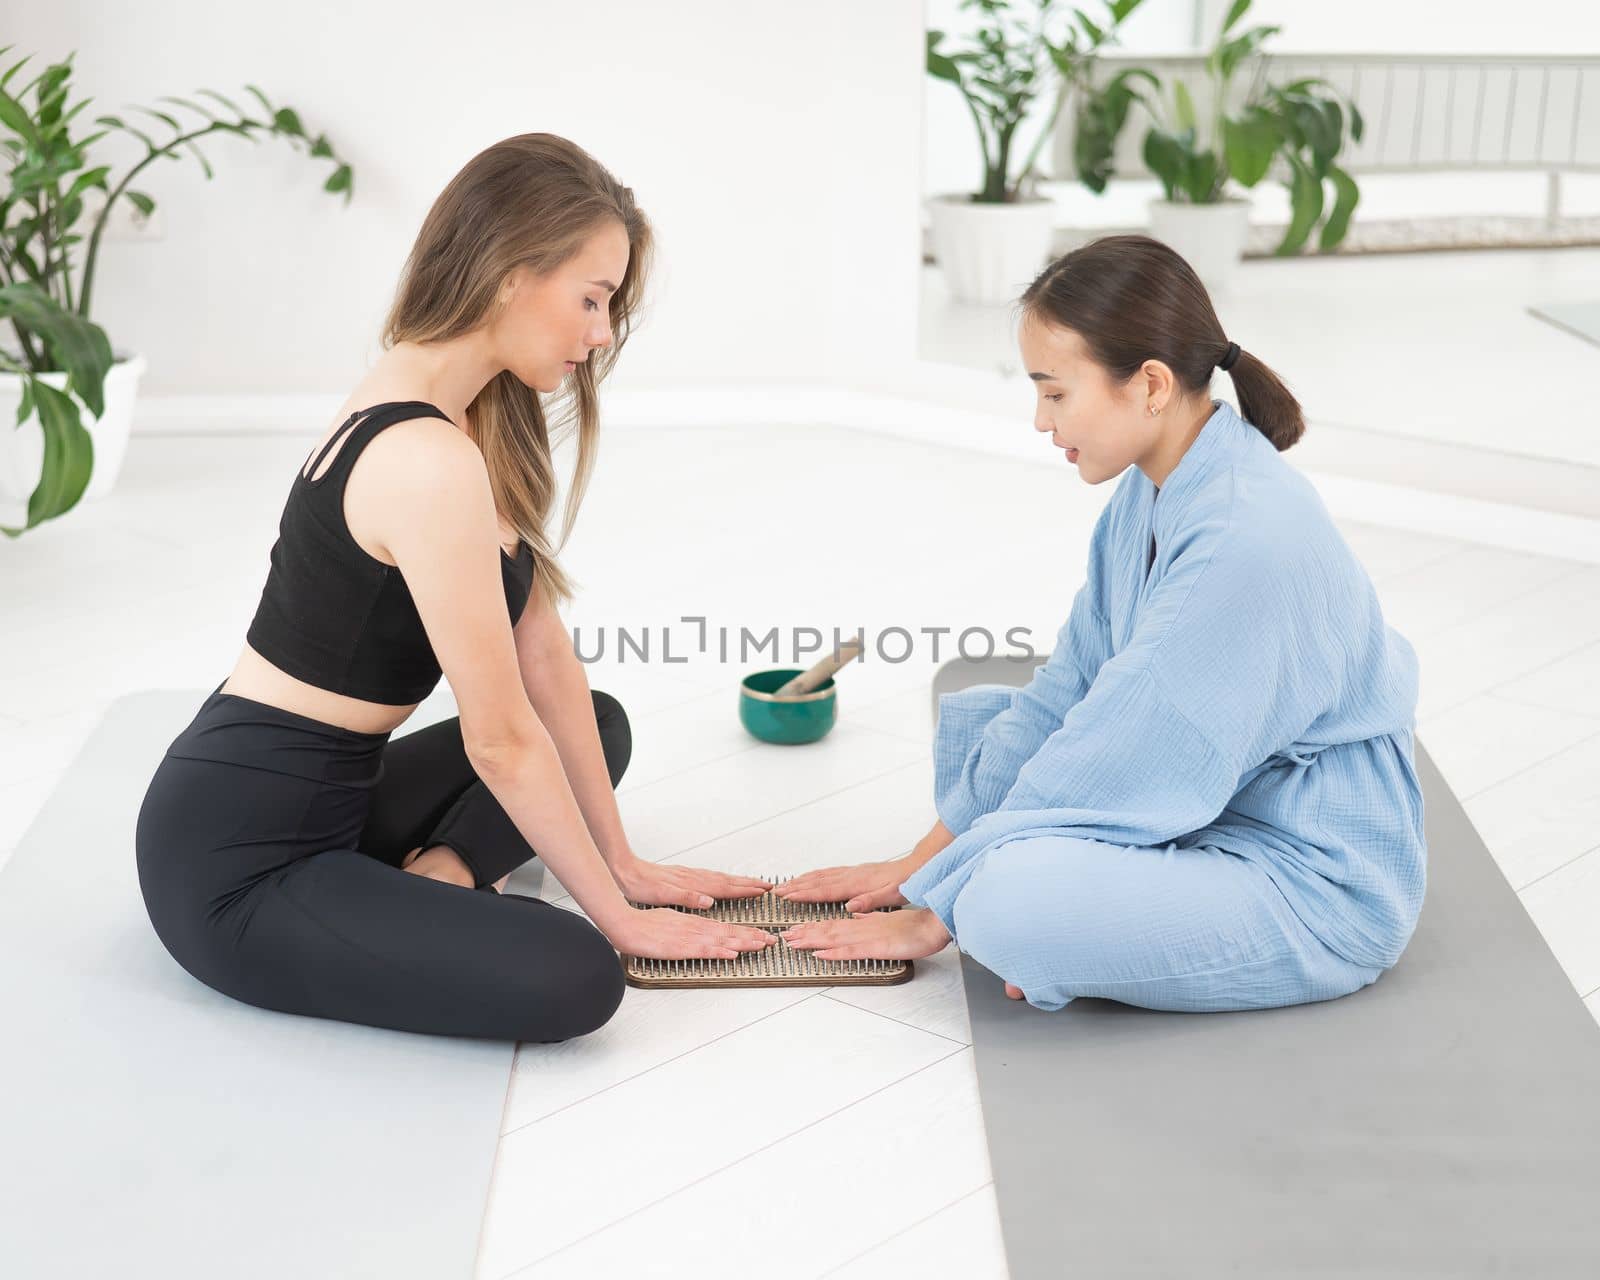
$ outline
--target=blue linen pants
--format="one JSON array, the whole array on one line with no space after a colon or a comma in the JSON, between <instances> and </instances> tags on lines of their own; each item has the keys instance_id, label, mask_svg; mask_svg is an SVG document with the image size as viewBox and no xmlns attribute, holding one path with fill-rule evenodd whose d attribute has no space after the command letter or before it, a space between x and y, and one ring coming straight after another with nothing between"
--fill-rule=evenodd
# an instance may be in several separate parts
<instances>
[{"instance_id":1,"label":"blue linen pants","mask_svg":"<svg viewBox=\"0 0 1600 1280\"><path fill-rule=\"evenodd\" d=\"M1249 858L1207 846L1128 847L1070 836L1022 834L1002 839L975 856L979 863L955 900L953 912L959 947L1003 979L1021 988L1030 1005L1056 1011L1078 996L1099 997L1157 1010L1200 1012L1253 1009L1335 999L1372 983L1383 971L1346 961L1311 933L1264 870Z\"/></svg>"}]
</instances>

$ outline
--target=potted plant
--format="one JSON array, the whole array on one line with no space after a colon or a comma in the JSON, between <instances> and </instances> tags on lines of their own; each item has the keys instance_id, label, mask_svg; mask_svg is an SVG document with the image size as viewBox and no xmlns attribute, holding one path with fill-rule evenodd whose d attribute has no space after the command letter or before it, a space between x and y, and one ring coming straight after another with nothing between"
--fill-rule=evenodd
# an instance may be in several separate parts
<instances>
[{"instance_id":1,"label":"potted plant","mask_svg":"<svg viewBox=\"0 0 1600 1280\"><path fill-rule=\"evenodd\" d=\"M926 64L929 75L954 83L963 96L979 135L983 167L982 187L976 192L934 196L930 203L934 251L954 296L963 301L990 304L1012 300L1048 257L1053 229L1053 202L1034 191L1036 160L1071 88L1083 80L1095 54L1142 0L1105 0L1108 16L1102 27L1078 8L1058 39L1052 35L1059 9L1056 0L1036 0L1028 17L1015 17L1010 0L962 0L961 9L979 9L984 19L967 46L948 53L941 48L946 33L934 29L927 32ZM1054 104L1041 132L1019 167L1012 162L1020 125L1040 95L1049 92L1055 80Z\"/></svg>"},{"instance_id":2,"label":"potted plant","mask_svg":"<svg viewBox=\"0 0 1600 1280\"><path fill-rule=\"evenodd\" d=\"M163 142L118 116L99 116L93 133L73 138L73 122L91 100L70 101L71 54L13 91L9 84L31 58L25 57L0 75L0 143L9 159L9 186L0 193L0 322L9 323L16 347L0 351L0 530L12 537L69 510L84 496L98 496L111 488L125 452L137 383L145 362L136 354L115 355L104 331L90 319L97 261L109 218L121 200L148 218L156 201L130 185L158 159L195 158L209 180L213 172L198 143L216 135L275 136L335 165L323 188L350 199L352 170L337 157L325 136L309 136L293 108L275 106L253 85L248 89L263 114L244 110L220 93L202 89L195 95L217 105L176 97L161 98L176 111L133 107L172 135ZM118 178L107 165L90 165L89 147L109 134L121 134L138 142L144 153Z\"/></svg>"},{"instance_id":3,"label":"potted plant","mask_svg":"<svg viewBox=\"0 0 1600 1280\"><path fill-rule=\"evenodd\" d=\"M1161 182L1165 197L1151 202L1151 233L1183 254L1210 289L1225 290L1243 253L1250 202L1228 190L1230 182L1248 190L1265 178L1276 160L1281 162L1291 202L1291 220L1276 251L1280 255L1299 253L1320 223L1319 247L1330 250L1344 238L1359 197L1356 181L1336 163L1346 137L1361 140L1363 120L1355 105L1320 78L1304 78L1277 87L1256 76L1237 111L1229 111L1231 83L1236 72L1279 27L1257 26L1230 36L1230 31L1249 9L1252 0L1234 0L1205 64L1212 113L1203 130L1192 93L1181 79L1173 79L1170 111L1159 94L1159 80L1146 69L1126 69L1099 90L1087 89L1080 99L1075 156L1080 178L1098 193L1110 175L1112 150L1131 101L1140 100L1155 120L1143 139L1143 161ZM1155 91L1148 94L1137 86L1142 79Z\"/></svg>"}]
</instances>

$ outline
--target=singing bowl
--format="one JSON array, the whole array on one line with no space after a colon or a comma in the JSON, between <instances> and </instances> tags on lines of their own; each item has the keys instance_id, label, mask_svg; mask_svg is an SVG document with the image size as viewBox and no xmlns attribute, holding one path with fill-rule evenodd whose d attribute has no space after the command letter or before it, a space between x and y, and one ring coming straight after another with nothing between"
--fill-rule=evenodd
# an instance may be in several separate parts
<instances>
[{"instance_id":1,"label":"singing bowl","mask_svg":"<svg viewBox=\"0 0 1600 1280\"><path fill-rule=\"evenodd\" d=\"M815 691L797 697L775 698L772 693L794 676L800 674L801 669L774 669L750 674L742 680L740 690L740 720L748 732L763 742L788 745L818 741L831 730L838 717L835 681L831 677Z\"/></svg>"}]
</instances>

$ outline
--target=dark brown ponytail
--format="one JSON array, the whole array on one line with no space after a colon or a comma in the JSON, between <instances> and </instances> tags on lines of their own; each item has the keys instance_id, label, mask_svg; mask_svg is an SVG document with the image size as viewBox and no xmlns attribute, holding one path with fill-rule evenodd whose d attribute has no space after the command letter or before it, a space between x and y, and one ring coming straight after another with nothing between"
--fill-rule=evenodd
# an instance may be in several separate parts
<instances>
[{"instance_id":1,"label":"dark brown ponytail","mask_svg":"<svg viewBox=\"0 0 1600 1280\"><path fill-rule=\"evenodd\" d=\"M1205 288L1185 259L1166 244L1144 235L1115 235L1099 238L1055 260L1038 275L1019 300L1024 314L1080 334L1095 361L1118 383L1129 381L1146 360L1157 359L1170 367L1186 395L1205 395L1214 369L1228 352L1229 344ZM1241 416L1263 433L1279 452L1287 449L1303 437L1305 424L1300 405L1277 375L1248 351L1241 349L1230 369Z\"/></svg>"}]
</instances>

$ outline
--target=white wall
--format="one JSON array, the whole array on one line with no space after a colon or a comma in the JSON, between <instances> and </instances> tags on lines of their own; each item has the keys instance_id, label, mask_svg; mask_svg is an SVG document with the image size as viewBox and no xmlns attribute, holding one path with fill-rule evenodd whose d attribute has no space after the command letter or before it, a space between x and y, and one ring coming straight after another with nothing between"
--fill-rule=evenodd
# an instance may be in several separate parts
<instances>
[{"instance_id":1,"label":"white wall","mask_svg":"<svg viewBox=\"0 0 1600 1280\"><path fill-rule=\"evenodd\" d=\"M160 202L166 238L103 250L96 311L117 345L142 350L151 362L144 389L151 394L344 393L365 365L417 226L440 187L479 148L510 134L545 129L577 140L632 187L657 228L662 254L650 311L617 371L617 385L826 376L913 356L916 328L923 20L921 0L660 3L463 0L278 0L270 5L171 0L141 7L114 0L12 0L0 6L5 41L53 60L74 49L78 89L96 99L87 115L209 87L232 95L250 81L300 111L308 129L325 130L356 169L357 196L348 209L319 190L326 169L281 145L220 138L208 149L218 176L208 185L195 164L158 163L144 187Z\"/></svg>"}]
</instances>

